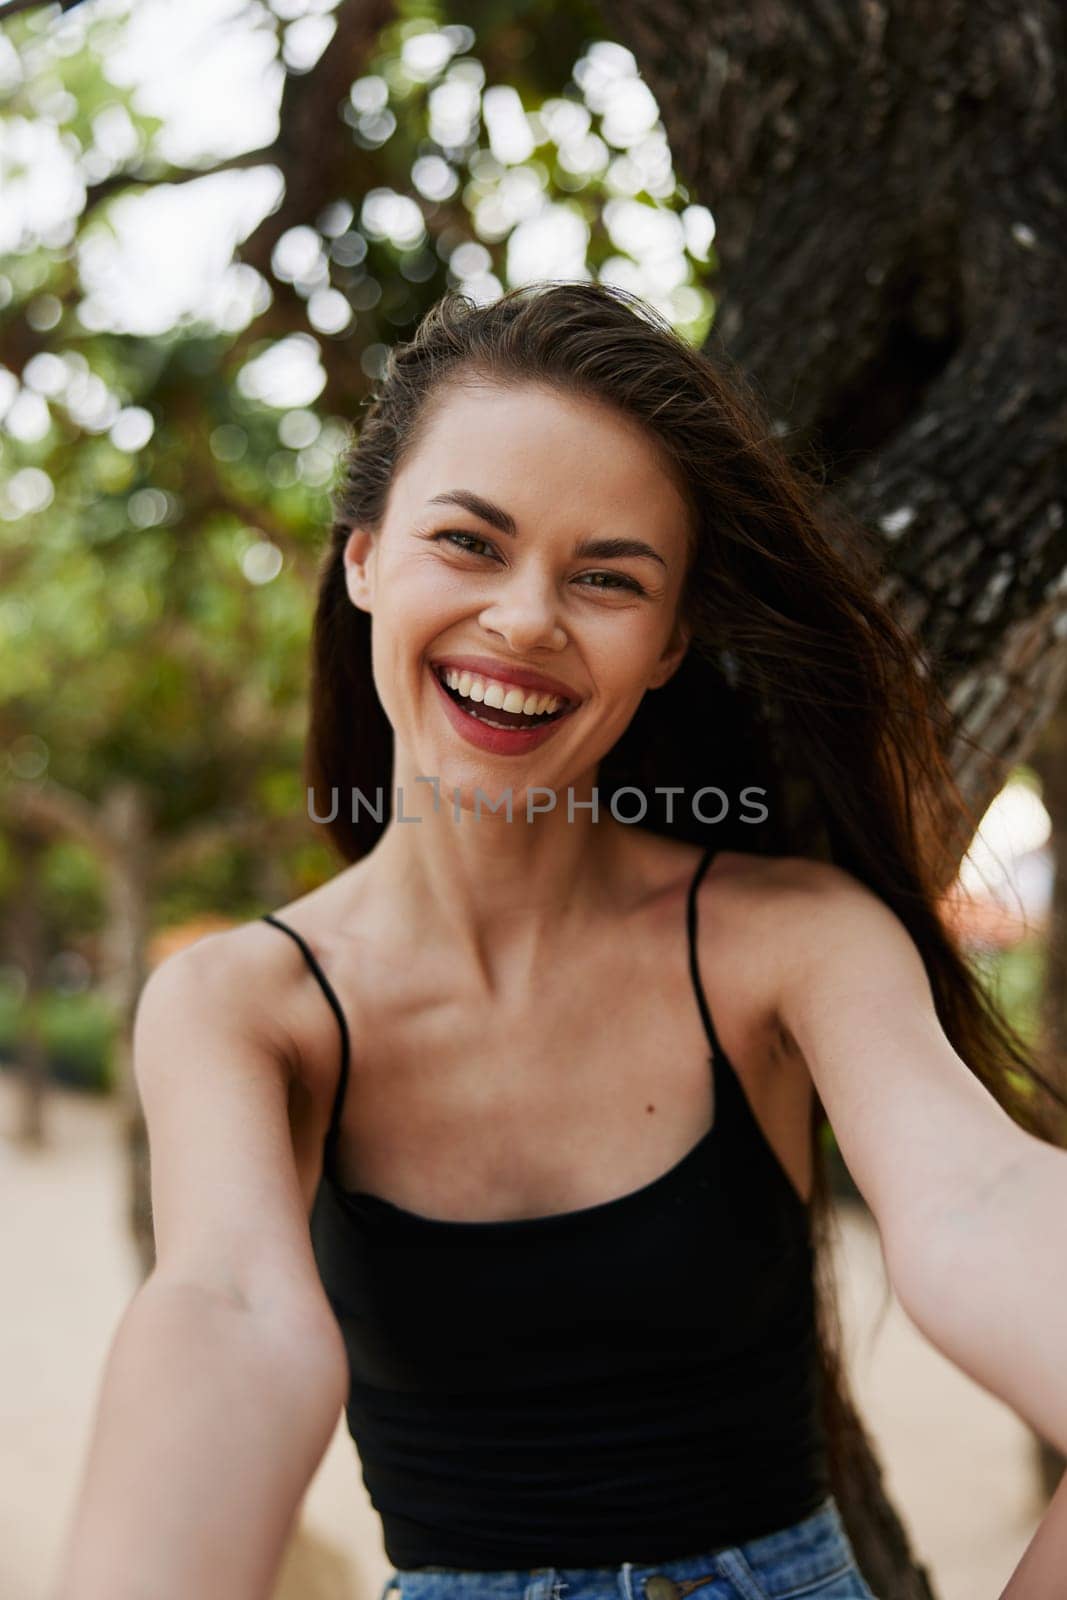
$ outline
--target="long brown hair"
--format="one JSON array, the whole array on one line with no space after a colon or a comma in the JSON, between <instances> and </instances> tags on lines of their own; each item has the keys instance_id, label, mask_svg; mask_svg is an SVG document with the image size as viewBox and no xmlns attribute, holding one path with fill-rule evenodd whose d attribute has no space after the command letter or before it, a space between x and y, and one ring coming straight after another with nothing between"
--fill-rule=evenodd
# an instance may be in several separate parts
<instances>
[{"instance_id":1,"label":"long brown hair","mask_svg":"<svg viewBox=\"0 0 1067 1600\"><path fill-rule=\"evenodd\" d=\"M346 862L370 850L391 816L392 732L373 685L369 615L349 602L344 582L343 549L352 526L379 531L394 474L451 386L466 381L510 385L534 383L611 406L645 426L686 496L695 535L680 606L693 631L687 656L667 684L647 697L597 775L602 799L630 783L652 800L654 789L718 787L728 799L751 785L765 791L763 822L729 812L710 829L719 848L831 859L876 892L906 926L925 963L943 1029L960 1057L1013 1117L1030 1131L1053 1139L1052 1089L961 951L941 913L942 896L977 825L948 768L953 719L913 641L877 597L883 572L866 530L823 506L817 473L790 461L758 398L715 341L702 353L692 348L646 303L622 290L586 281L520 286L485 306L451 293L432 307L410 341L393 348L344 461L314 623L311 723L304 772L318 812L330 793L382 799L381 813L340 807L325 829ZM815 1097L811 1131L816 1185L812 1205L823 1407L835 1493L842 1504L870 1489L868 1445L845 1375L829 1244L832 1220L824 1109ZM709 833L682 807L670 821L664 803L642 825L699 841Z\"/></svg>"}]
</instances>

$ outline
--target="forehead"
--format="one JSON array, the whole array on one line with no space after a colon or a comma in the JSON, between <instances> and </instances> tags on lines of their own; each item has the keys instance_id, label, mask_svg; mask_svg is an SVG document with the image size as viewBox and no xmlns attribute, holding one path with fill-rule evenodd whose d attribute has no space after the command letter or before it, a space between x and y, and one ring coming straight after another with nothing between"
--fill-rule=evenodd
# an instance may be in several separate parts
<instances>
[{"instance_id":1,"label":"forehead","mask_svg":"<svg viewBox=\"0 0 1067 1600\"><path fill-rule=\"evenodd\" d=\"M398 473L391 504L409 511L419 508L436 493L460 484L498 502L513 513L521 529L528 519L589 522L625 518L630 525L641 523L646 533L655 525L668 538L687 528L688 512L660 443L635 420L605 404L532 384L516 387L482 384L449 389L433 407L419 442Z\"/></svg>"}]
</instances>

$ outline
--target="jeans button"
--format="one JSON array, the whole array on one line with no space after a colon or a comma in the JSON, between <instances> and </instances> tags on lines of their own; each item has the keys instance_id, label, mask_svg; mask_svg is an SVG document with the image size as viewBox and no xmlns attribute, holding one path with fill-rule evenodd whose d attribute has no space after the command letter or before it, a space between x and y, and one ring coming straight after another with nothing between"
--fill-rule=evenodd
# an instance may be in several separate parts
<instances>
[{"instance_id":1,"label":"jeans button","mask_svg":"<svg viewBox=\"0 0 1067 1600\"><path fill-rule=\"evenodd\" d=\"M645 1593L648 1600L679 1600L681 1591L674 1581L662 1574L655 1574L647 1579L645 1583Z\"/></svg>"}]
</instances>

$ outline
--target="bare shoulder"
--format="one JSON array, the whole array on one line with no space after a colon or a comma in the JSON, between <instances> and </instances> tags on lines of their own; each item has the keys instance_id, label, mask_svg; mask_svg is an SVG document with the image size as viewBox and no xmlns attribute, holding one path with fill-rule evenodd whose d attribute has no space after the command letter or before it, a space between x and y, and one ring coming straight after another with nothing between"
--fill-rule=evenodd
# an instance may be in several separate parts
<instances>
[{"instance_id":1,"label":"bare shoulder","mask_svg":"<svg viewBox=\"0 0 1067 1600\"><path fill-rule=\"evenodd\" d=\"M285 1006L276 1004L273 984L283 996L288 977L268 941L269 927L244 926L209 935L166 959L151 973L139 997L133 1032L133 1066L148 1135L151 1215L155 1247L154 1281L238 1311L270 1351L275 1372L301 1376L309 1428L316 1426L314 1448L320 1456L344 1403L348 1382L347 1359L341 1334L318 1272L308 1225L311 1195L297 1158L291 1118L296 1080ZM293 1447L311 1449L310 1434Z\"/></svg>"},{"instance_id":2,"label":"bare shoulder","mask_svg":"<svg viewBox=\"0 0 1067 1600\"><path fill-rule=\"evenodd\" d=\"M768 998L776 1041L786 1054L799 1055L798 1033L809 1013L824 1014L830 1004L845 995L894 996L901 1005L926 1007L930 999L930 983L920 952L896 911L873 889L837 863L799 857L767 858L748 874L741 868L737 881L746 881L751 891L748 926L765 954L771 991Z\"/></svg>"},{"instance_id":3,"label":"bare shoulder","mask_svg":"<svg viewBox=\"0 0 1067 1600\"><path fill-rule=\"evenodd\" d=\"M286 1094L287 1116L302 1188L310 1203L318 1181L322 1146L339 1077L341 1052L339 1027L300 948L290 934L260 919L207 935L166 960L150 974L138 1006L137 1030L158 1040L170 1034L186 1044L185 1056L202 1062L239 1061L249 1053L257 1063L256 1076L276 1078ZM327 972L331 961L318 920L308 916L302 901L277 913L279 919L300 936ZM170 1052L154 1044L134 1054L135 1074L144 1100L146 1071L160 1077L175 1069Z\"/></svg>"},{"instance_id":4,"label":"bare shoulder","mask_svg":"<svg viewBox=\"0 0 1067 1600\"><path fill-rule=\"evenodd\" d=\"M266 1050L287 1077L295 1074L300 1064L300 1053L288 1003L297 993L299 981L299 953L260 920L208 934L165 959L151 972L142 991L137 1017L142 1020L148 1017L180 1028L214 1029L224 1035L239 1034Z\"/></svg>"},{"instance_id":5,"label":"bare shoulder","mask_svg":"<svg viewBox=\"0 0 1067 1600\"><path fill-rule=\"evenodd\" d=\"M725 1016L738 1012L737 1035L753 1039L756 1058L793 1058L797 1052L783 1017L783 1000L795 978L840 929L847 934L870 905L892 915L866 886L838 865L813 858L724 850L716 854L703 877L697 894L700 950L714 981L716 970L721 974L719 1005Z\"/></svg>"},{"instance_id":6,"label":"bare shoulder","mask_svg":"<svg viewBox=\"0 0 1067 1600\"><path fill-rule=\"evenodd\" d=\"M797 940L794 935L805 929L818 936L817 954L858 940L857 955L899 954L911 946L911 939L893 908L872 888L837 863L799 857L768 858L762 877L762 886L769 917L781 927L784 944L799 956L815 949L813 939Z\"/></svg>"},{"instance_id":7,"label":"bare shoulder","mask_svg":"<svg viewBox=\"0 0 1067 1600\"><path fill-rule=\"evenodd\" d=\"M798 913L815 898L823 898L832 893L835 873L840 870L822 862L794 856L773 856L741 851L722 850L716 852L700 883L698 894L699 909L714 914L727 905L732 912L744 911L745 925L758 920L761 937L775 927L780 927L783 915L789 908Z\"/></svg>"},{"instance_id":8,"label":"bare shoulder","mask_svg":"<svg viewBox=\"0 0 1067 1600\"><path fill-rule=\"evenodd\" d=\"M152 972L140 995L133 1032L133 1066L149 1136L152 1208L158 1266L162 1271L217 1291L246 1308L259 1308L334 1341L309 1245L307 1220L314 1176L299 1163L292 1121L303 1096L290 1000L297 1001L296 975L266 925L251 924L209 935L168 958Z\"/></svg>"},{"instance_id":9,"label":"bare shoulder","mask_svg":"<svg viewBox=\"0 0 1067 1600\"><path fill-rule=\"evenodd\" d=\"M888 909L876 894L844 868L833 862L798 856L772 856L726 851L717 854L701 886L701 895L706 900L719 893L729 893L742 900L761 921L763 933L776 926L786 935L796 931L796 918L807 916L817 909L823 926L846 919L863 907Z\"/></svg>"}]
</instances>

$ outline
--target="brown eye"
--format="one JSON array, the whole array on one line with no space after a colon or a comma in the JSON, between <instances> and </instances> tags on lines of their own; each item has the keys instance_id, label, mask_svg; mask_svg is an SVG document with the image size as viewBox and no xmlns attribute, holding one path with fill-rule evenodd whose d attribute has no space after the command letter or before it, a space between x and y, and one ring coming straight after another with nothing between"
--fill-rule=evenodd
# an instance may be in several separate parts
<instances>
[{"instance_id":1,"label":"brown eye","mask_svg":"<svg viewBox=\"0 0 1067 1600\"><path fill-rule=\"evenodd\" d=\"M473 554L477 553L470 546L479 545L491 553L492 547L487 541L467 532L460 530L443 530L433 536L432 542L447 541L451 543L453 547ZM456 541L467 541L462 543Z\"/></svg>"},{"instance_id":2,"label":"brown eye","mask_svg":"<svg viewBox=\"0 0 1067 1600\"><path fill-rule=\"evenodd\" d=\"M621 589L630 592L641 594L645 593L643 587L635 580L623 574L608 572L597 572L583 575L587 578L612 580L607 583L589 583L584 586L596 588Z\"/></svg>"}]
</instances>

